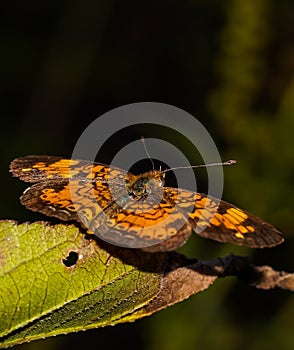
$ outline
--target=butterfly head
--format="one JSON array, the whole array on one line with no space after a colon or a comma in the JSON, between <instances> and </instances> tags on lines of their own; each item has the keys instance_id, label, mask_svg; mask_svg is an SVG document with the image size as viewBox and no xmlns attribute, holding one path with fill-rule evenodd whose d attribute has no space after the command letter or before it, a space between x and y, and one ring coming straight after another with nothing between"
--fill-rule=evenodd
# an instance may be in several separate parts
<instances>
[{"instance_id":1,"label":"butterfly head","mask_svg":"<svg viewBox=\"0 0 294 350\"><path fill-rule=\"evenodd\" d=\"M160 190L161 192L164 185L164 183L165 173L164 173L160 171L153 170L142 174L138 175L133 182L127 184L127 188L130 195L135 198L141 198L147 196L152 193L154 193Z\"/></svg>"}]
</instances>

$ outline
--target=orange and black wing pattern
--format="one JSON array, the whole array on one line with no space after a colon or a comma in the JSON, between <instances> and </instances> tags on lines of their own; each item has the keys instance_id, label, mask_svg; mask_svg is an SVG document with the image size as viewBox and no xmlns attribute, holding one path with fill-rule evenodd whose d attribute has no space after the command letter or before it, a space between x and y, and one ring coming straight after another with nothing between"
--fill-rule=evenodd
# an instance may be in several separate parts
<instances>
[{"instance_id":1,"label":"orange and black wing pattern","mask_svg":"<svg viewBox=\"0 0 294 350\"><path fill-rule=\"evenodd\" d=\"M21 198L21 203L29 209L64 220L74 220L79 222L91 232L111 243L131 247L149 247L149 251L172 250L178 248L187 240L193 228L196 233L203 237L219 241L260 248L276 246L284 240L280 232L273 226L230 204L205 195L181 189L165 187L161 198L156 191L148 195L148 201L140 200L133 200L126 191L125 181L134 182L136 176L118 168L114 168L100 163L92 163L80 160L72 160L49 156L29 156L16 159L9 165L12 174L26 182L34 183L24 193Z\"/></svg>"},{"instance_id":2,"label":"orange and black wing pattern","mask_svg":"<svg viewBox=\"0 0 294 350\"><path fill-rule=\"evenodd\" d=\"M184 190L176 190L172 188L167 188L170 197L177 197L179 192L188 203L190 197L194 202L194 206L189 215L189 222L196 233L203 237L212 239L221 242L247 246L254 248L272 247L283 242L284 239L280 231L272 225L244 211L229 203L204 194L197 193L195 199L195 193ZM181 206L181 202L177 205ZM186 205L182 199L184 205Z\"/></svg>"},{"instance_id":3,"label":"orange and black wing pattern","mask_svg":"<svg viewBox=\"0 0 294 350\"><path fill-rule=\"evenodd\" d=\"M156 193L149 195L148 201L140 200L133 200L127 195L125 185L126 181L132 182L135 176L123 170L98 163L91 163L80 160L71 160L48 156L29 156L16 159L10 164L10 170L14 176L18 177L24 181L34 183L33 185L26 189L20 199L22 204L28 209L66 221L73 220L78 221L84 227L88 229L88 233L93 233L111 243L118 245L130 247L147 247L155 245L178 234L178 239L173 238L167 245L172 250L182 245L189 235L187 227L182 230L183 234L179 234L175 226L181 228L186 223L181 214L164 198L160 199ZM163 243L157 250L164 250Z\"/></svg>"},{"instance_id":4,"label":"orange and black wing pattern","mask_svg":"<svg viewBox=\"0 0 294 350\"><path fill-rule=\"evenodd\" d=\"M64 220L71 220L77 218L76 211L80 210L86 214L89 210L90 201L95 193L95 204L98 203L96 210L102 210L112 203L112 199L108 184L108 182L113 182L113 187L116 191L120 191L123 182L128 175L127 172L116 168L111 168L107 165L79 160L64 159L60 157L46 156L26 156L28 157L18 158L11 162L10 166L10 170L14 176L18 177L22 180L34 184L26 190L21 197L21 203L29 209L36 211ZM75 203L71 202L74 194Z\"/></svg>"}]
</instances>

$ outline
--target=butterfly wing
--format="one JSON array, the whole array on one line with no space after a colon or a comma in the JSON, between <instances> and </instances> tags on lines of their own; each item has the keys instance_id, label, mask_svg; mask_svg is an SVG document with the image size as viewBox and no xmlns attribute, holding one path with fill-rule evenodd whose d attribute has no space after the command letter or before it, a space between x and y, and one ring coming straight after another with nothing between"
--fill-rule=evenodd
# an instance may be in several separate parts
<instances>
[{"instance_id":1,"label":"butterfly wing","mask_svg":"<svg viewBox=\"0 0 294 350\"><path fill-rule=\"evenodd\" d=\"M192 227L190 223L186 222L177 232L176 234L154 245L143 248L144 251L151 252L161 252L172 251L179 248L184 245L190 236L192 232Z\"/></svg>"},{"instance_id":2,"label":"butterfly wing","mask_svg":"<svg viewBox=\"0 0 294 350\"><path fill-rule=\"evenodd\" d=\"M148 194L148 200L133 200L125 190L125 181L133 182L134 176L120 169L97 163L92 164L84 161L64 159L60 157L42 156L28 156L16 159L10 164L10 170L14 176L18 177L24 181L35 183L25 191L21 198L21 203L30 210L39 212L65 221L76 220L93 233L111 243L123 246L134 247L150 246L158 243L177 234L177 227L181 228L185 223L180 212L172 208L171 203L162 198L156 193ZM174 238L168 244L169 248L181 245L177 242L187 240L188 230L184 230L185 234L179 236L178 240ZM163 244L159 250L163 250Z\"/></svg>"},{"instance_id":3,"label":"butterfly wing","mask_svg":"<svg viewBox=\"0 0 294 350\"><path fill-rule=\"evenodd\" d=\"M119 168L95 162L92 163L88 161L71 159L65 159L61 157L53 156L34 155L14 159L10 164L10 172L15 176L26 182L34 183L51 180L77 180L87 182L96 182L112 184L114 188L117 183L121 189L125 184L126 178L130 179L133 175Z\"/></svg>"},{"instance_id":4,"label":"butterfly wing","mask_svg":"<svg viewBox=\"0 0 294 350\"><path fill-rule=\"evenodd\" d=\"M27 208L33 211L40 212L48 216L52 216L65 221L74 220L80 222L87 228L92 218L98 215L108 206L112 204L112 198L108 186L100 183L94 187L92 183L83 181L73 180L70 184L68 180L48 180L37 183L28 188L23 194L20 199L22 204ZM74 196L74 204L72 199Z\"/></svg>"},{"instance_id":5,"label":"butterfly wing","mask_svg":"<svg viewBox=\"0 0 294 350\"><path fill-rule=\"evenodd\" d=\"M22 158L18 158L12 161L10 165L10 170L14 176L26 182L35 183L25 191L21 198L21 203L29 209L35 211L64 220L74 220L81 221L86 227L90 219L96 216L104 210L108 206L113 204L113 198L120 196L118 193L125 192L125 183L126 179L131 179L132 175L121 169L109 166L99 163L92 163L81 160L64 159L60 157L44 156L27 156Z\"/></svg>"},{"instance_id":6,"label":"butterfly wing","mask_svg":"<svg viewBox=\"0 0 294 350\"><path fill-rule=\"evenodd\" d=\"M213 197L180 189L168 188L167 190L171 199L178 202L178 206L186 211L187 202L193 202L193 207L189 214L189 221L195 232L202 237L209 238L221 242L225 242L257 248L271 247L282 243L284 239L280 231L270 224L238 208L231 204Z\"/></svg>"},{"instance_id":7,"label":"butterfly wing","mask_svg":"<svg viewBox=\"0 0 294 350\"><path fill-rule=\"evenodd\" d=\"M191 226L185 219L180 211L163 196L163 199L156 192L148 195L148 197L133 201L131 197L127 198L124 206L117 211L115 207L108 207L104 212L109 219L105 231L101 225L97 228L97 235L111 243L118 244L124 246L136 248L143 248L149 251L164 251L176 249L186 241L191 232ZM181 235L179 232L186 223L190 228L183 230Z\"/></svg>"}]
</instances>

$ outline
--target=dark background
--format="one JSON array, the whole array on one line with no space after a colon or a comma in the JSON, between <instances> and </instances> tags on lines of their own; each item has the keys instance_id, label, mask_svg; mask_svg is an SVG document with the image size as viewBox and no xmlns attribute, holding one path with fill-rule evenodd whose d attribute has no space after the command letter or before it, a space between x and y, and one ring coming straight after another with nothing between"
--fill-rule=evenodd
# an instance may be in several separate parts
<instances>
[{"instance_id":1,"label":"dark background","mask_svg":"<svg viewBox=\"0 0 294 350\"><path fill-rule=\"evenodd\" d=\"M253 250L221 244L193 236L181 251L190 256L205 259L210 259L230 253L249 255L256 264L268 264L278 269L294 271L293 239L294 117L294 2L290 0L243 0L131 1L14 1L1 3L1 77L2 87L1 118L2 122L0 142L1 154L1 171L2 219L37 220L45 217L26 211L19 203L18 198L25 185L8 174L8 164L15 157L31 154L60 155L70 157L76 141L87 125L100 115L116 107L134 102L151 101L167 103L183 109L198 118L214 139L223 159L237 158L238 165L225 169L225 189L223 198L270 222L280 228L286 238L286 243L271 250ZM256 290L232 278L219 281L207 290L186 301L137 322L53 338L20 346L19 349L56 349L89 347L107 349L126 348L171 350L176 349L240 349L263 350L274 349L294 349L293 323L294 300L290 293L278 290L266 291ZM131 128L112 138L99 155L101 162L109 162L119 148L142 135L142 128ZM192 164L197 162L189 145L183 146L177 137L151 128L144 136L159 136L183 148Z\"/></svg>"}]
</instances>

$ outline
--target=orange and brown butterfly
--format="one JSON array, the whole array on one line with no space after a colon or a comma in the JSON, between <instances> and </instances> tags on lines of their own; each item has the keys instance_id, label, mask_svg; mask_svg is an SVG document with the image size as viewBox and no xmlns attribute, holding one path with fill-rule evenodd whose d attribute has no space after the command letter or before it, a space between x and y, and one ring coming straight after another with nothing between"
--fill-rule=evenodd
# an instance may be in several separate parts
<instances>
[{"instance_id":1,"label":"orange and brown butterfly","mask_svg":"<svg viewBox=\"0 0 294 350\"><path fill-rule=\"evenodd\" d=\"M184 244L194 229L200 236L222 242L227 242L256 248L271 247L282 243L284 239L279 231L272 225L228 203L206 195L172 187L164 187L164 172L155 170L139 175L134 175L124 170L103 164L51 156L28 156L11 161L10 170L14 176L26 182L35 183L30 187L26 189L21 197L21 203L30 210L38 212L67 221L73 220L78 222L90 232L107 241L118 245L130 247L145 247L144 250L153 251L167 251L176 249ZM187 217L183 214L190 205L190 210Z\"/></svg>"}]
</instances>

